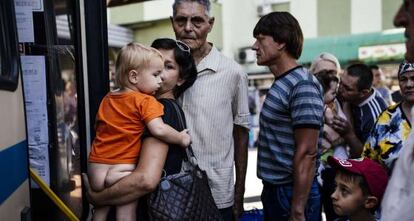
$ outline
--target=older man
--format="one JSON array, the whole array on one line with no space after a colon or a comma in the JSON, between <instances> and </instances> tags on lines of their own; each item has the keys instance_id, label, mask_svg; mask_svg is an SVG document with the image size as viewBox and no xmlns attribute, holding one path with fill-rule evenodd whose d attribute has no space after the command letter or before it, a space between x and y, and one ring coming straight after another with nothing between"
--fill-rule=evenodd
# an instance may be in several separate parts
<instances>
[{"instance_id":1,"label":"older man","mask_svg":"<svg viewBox=\"0 0 414 221\"><path fill-rule=\"evenodd\" d=\"M321 130L323 126L323 108L322 87L314 76L306 69L298 64L297 60L301 55L303 44L303 37L301 29L296 19L289 12L274 12L262 17L257 24L253 32L256 41L252 47L256 52L258 65L268 66L275 77L275 81L269 90L263 105L260 117L260 131L258 141L258 148L257 175L262 180L264 185L261 197L263 205L265 220L276 220L281 221L286 220L315 221L320 219L320 196L317 182L315 178L318 165L317 152L322 136Z\"/></svg>"},{"instance_id":2,"label":"older man","mask_svg":"<svg viewBox=\"0 0 414 221\"><path fill-rule=\"evenodd\" d=\"M234 220L233 211L237 217L243 210L243 201L245 178L247 163L248 127L248 118L249 114L248 103L247 75L237 63L221 54L214 45L206 40L214 24L214 19L211 15L210 8L210 0L176 0L173 5L173 14L171 21L177 39L189 45L198 70L198 78L194 85L181 96L180 102L184 111L192 139L192 145L200 167L206 171L209 178L209 182L216 204L222 213L224 220ZM233 168L235 163L236 170L236 179L234 188Z\"/></svg>"}]
</instances>

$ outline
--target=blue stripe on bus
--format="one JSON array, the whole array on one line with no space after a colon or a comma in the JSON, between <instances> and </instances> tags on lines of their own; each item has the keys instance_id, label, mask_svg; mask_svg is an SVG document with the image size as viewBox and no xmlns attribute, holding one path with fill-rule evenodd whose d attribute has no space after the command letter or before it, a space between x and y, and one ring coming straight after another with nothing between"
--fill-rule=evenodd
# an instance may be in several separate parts
<instances>
[{"instance_id":1,"label":"blue stripe on bus","mask_svg":"<svg viewBox=\"0 0 414 221\"><path fill-rule=\"evenodd\" d=\"M28 177L28 169L27 142L23 141L4 150L0 151L0 206Z\"/></svg>"}]
</instances>

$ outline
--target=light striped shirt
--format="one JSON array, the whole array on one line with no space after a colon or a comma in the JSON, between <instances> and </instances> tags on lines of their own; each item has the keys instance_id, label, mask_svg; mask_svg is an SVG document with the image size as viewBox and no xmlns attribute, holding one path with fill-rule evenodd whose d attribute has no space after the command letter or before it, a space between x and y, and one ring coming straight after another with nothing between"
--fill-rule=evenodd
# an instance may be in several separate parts
<instances>
[{"instance_id":1,"label":"light striped shirt","mask_svg":"<svg viewBox=\"0 0 414 221\"><path fill-rule=\"evenodd\" d=\"M185 114L187 124L192 140L192 145L200 167L207 172L212 193L218 208L226 208L233 205L234 195L234 176L233 172L234 162L234 151L233 128L234 124L248 128L248 122L249 113L248 104L248 84L247 75L237 63L221 54L215 47L212 47L211 52L197 65L198 77L193 86L185 91L179 100Z\"/></svg>"},{"instance_id":2,"label":"light striped shirt","mask_svg":"<svg viewBox=\"0 0 414 221\"><path fill-rule=\"evenodd\" d=\"M318 147L320 147L320 143L323 133L322 129L323 125L323 97L322 88L317 79L304 68L299 66L276 78L265 99L260 116L260 129L258 141L258 150L257 173L259 178L269 183L277 185L285 184L289 184L293 182L293 160L296 150L294 134L294 130L298 128L313 128L320 131L319 136ZM319 167L319 159L316 164L315 169Z\"/></svg>"}]
</instances>

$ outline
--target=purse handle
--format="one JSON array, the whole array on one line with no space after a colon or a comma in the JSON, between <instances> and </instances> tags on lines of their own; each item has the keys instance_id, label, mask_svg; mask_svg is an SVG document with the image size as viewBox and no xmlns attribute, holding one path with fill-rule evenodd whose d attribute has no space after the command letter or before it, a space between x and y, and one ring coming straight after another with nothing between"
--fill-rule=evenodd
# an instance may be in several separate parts
<instances>
[{"instance_id":1,"label":"purse handle","mask_svg":"<svg viewBox=\"0 0 414 221\"><path fill-rule=\"evenodd\" d=\"M172 103L176 112L178 116L179 124L181 128L182 129L186 129L186 124L184 120L183 121L182 113L179 108L175 101L172 102ZM196 158L193 150L191 144L187 147L187 149L190 155L190 158L194 158L194 162L191 162L196 165L197 165L197 158ZM184 159L188 161L187 154Z\"/></svg>"}]
</instances>

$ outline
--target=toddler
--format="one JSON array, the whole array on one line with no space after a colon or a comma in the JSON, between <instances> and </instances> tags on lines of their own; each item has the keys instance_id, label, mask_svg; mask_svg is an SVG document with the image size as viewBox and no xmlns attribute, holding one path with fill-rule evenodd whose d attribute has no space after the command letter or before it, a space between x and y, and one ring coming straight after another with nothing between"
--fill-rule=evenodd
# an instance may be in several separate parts
<instances>
[{"instance_id":1,"label":"toddler","mask_svg":"<svg viewBox=\"0 0 414 221\"><path fill-rule=\"evenodd\" d=\"M116 82L119 89L109 93L102 99L96 118L96 134L89 157L88 174L92 189L99 191L111 185L134 170L141 147L141 136L147 127L151 134L167 143L177 144L187 148L190 142L190 137L187 130L178 132L163 122L161 118L163 114L163 106L153 96L160 87L162 81L160 75L164 69L164 62L161 53L155 49L135 43L130 43L120 50L116 63ZM117 220L136 220L135 210L137 201L129 204L117 206ZM94 221L105 220L110 207L96 208L93 218Z\"/></svg>"}]
</instances>

